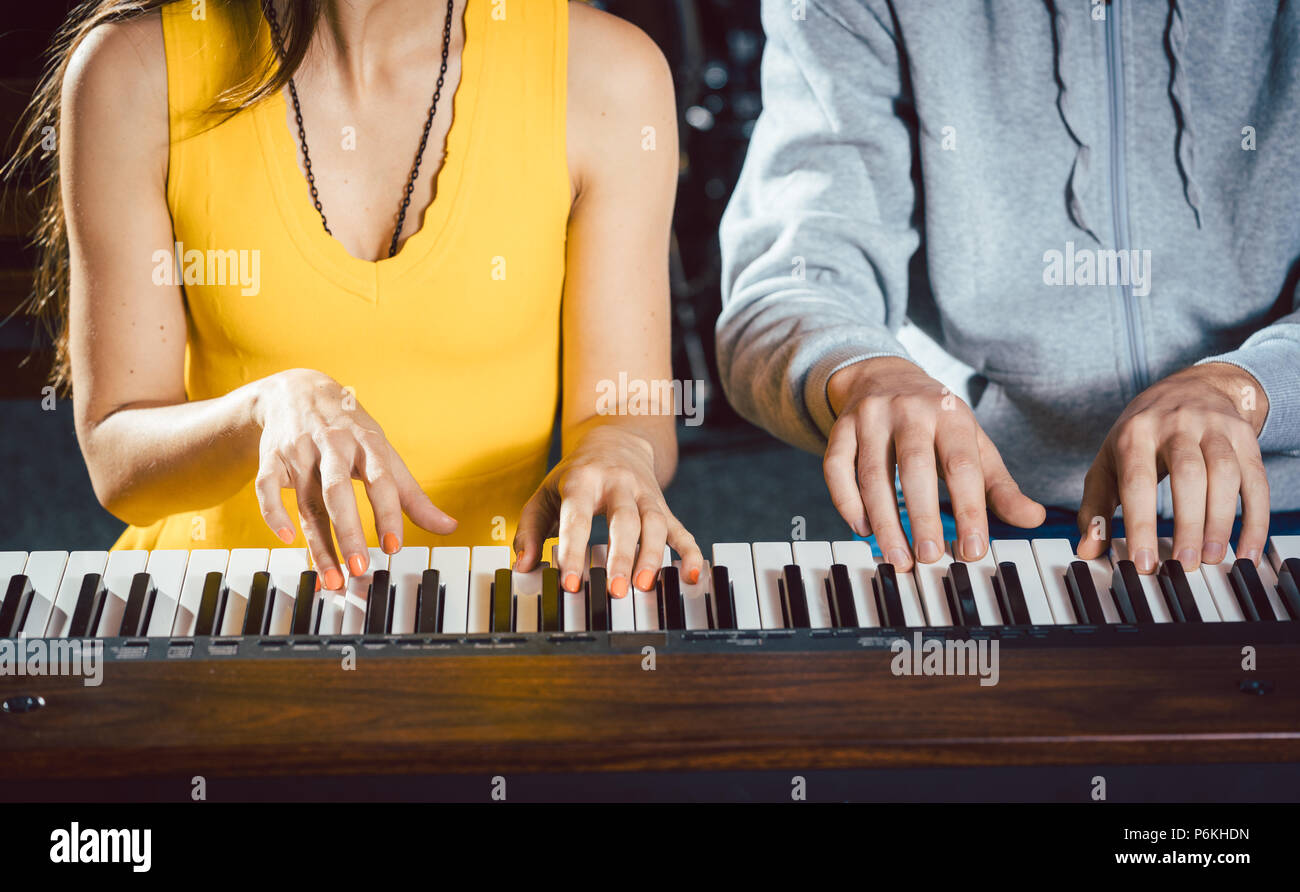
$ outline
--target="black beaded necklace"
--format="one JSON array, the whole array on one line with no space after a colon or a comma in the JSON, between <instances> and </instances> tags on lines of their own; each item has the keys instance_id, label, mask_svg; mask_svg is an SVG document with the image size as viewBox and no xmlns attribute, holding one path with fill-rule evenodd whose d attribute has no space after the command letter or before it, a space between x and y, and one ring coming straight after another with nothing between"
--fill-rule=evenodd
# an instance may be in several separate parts
<instances>
[{"instance_id":1,"label":"black beaded necklace","mask_svg":"<svg viewBox=\"0 0 1300 892\"><path fill-rule=\"evenodd\" d=\"M447 71L451 34L454 0L448 0L444 27L440 69L435 89L412 169L404 190L388 255L391 259L397 253L398 243L426 147ZM331 235L317 190L312 169L295 81L290 77L288 84L297 125L305 172L314 205L319 214L326 233ZM278 52L283 61L285 54L284 45L273 2L265 2L264 6Z\"/></svg>"}]
</instances>

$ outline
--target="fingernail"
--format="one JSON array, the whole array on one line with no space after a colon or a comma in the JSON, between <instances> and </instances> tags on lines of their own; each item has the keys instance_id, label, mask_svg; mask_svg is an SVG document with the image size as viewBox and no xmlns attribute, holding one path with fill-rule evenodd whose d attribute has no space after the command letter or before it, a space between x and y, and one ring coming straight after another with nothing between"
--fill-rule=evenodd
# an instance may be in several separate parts
<instances>
[{"instance_id":1,"label":"fingernail","mask_svg":"<svg viewBox=\"0 0 1300 892\"><path fill-rule=\"evenodd\" d=\"M341 572L336 568L331 567L324 572L324 588L331 590L337 590L342 588L343 584L343 578Z\"/></svg>"},{"instance_id":2,"label":"fingernail","mask_svg":"<svg viewBox=\"0 0 1300 892\"><path fill-rule=\"evenodd\" d=\"M941 555L941 551L936 543L928 539L922 541L917 548L917 555L919 560L924 563L932 563L938 560Z\"/></svg>"},{"instance_id":3,"label":"fingernail","mask_svg":"<svg viewBox=\"0 0 1300 892\"><path fill-rule=\"evenodd\" d=\"M281 540L287 544L292 543L295 537L292 529L288 527L283 527L277 530L277 535Z\"/></svg>"},{"instance_id":4,"label":"fingernail","mask_svg":"<svg viewBox=\"0 0 1300 892\"><path fill-rule=\"evenodd\" d=\"M852 528L856 534L865 538L868 534L865 522L859 521L853 524Z\"/></svg>"},{"instance_id":5,"label":"fingernail","mask_svg":"<svg viewBox=\"0 0 1300 892\"><path fill-rule=\"evenodd\" d=\"M1136 550L1134 557L1134 564L1140 573L1151 573L1155 568L1155 555L1151 548L1142 547Z\"/></svg>"},{"instance_id":6,"label":"fingernail","mask_svg":"<svg viewBox=\"0 0 1300 892\"><path fill-rule=\"evenodd\" d=\"M580 590L581 580L578 574L571 572L564 577L563 588L570 593L576 593Z\"/></svg>"},{"instance_id":7,"label":"fingernail","mask_svg":"<svg viewBox=\"0 0 1300 892\"><path fill-rule=\"evenodd\" d=\"M647 568L642 570L636 575L635 580L636 588L642 591L649 591L653 586L655 574L653 570Z\"/></svg>"},{"instance_id":8,"label":"fingernail","mask_svg":"<svg viewBox=\"0 0 1300 892\"><path fill-rule=\"evenodd\" d=\"M1199 557L1196 550L1189 547L1179 551L1177 555L1177 560L1182 564L1184 569L1189 571L1196 568L1199 563Z\"/></svg>"},{"instance_id":9,"label":"fingernail","mask_svg":"<svg viewBox=\"0 0 1300 892\"><path fill-rule=\"evenodd\" d=\"M977 561L982 553L983 545L983 538L978 534L973 533L967 535L963 541L962 549L964 560L971 561Z\"/></svg>"},{"instance_id":10,"label":"fingernail","mask_svg":"<svg viewBox=\"0 0 1300 892\"><path fill-rule=\"evenodd\" d=\"M1238 558L1246 558L1250 560L1252 564L1258 564L1260 555L1258 551L1252 549L1242 552L1237 555Z\"/></svg>"},{"instance_id":11,"label":"fingernail","mask_svg":"<svg viewBox=\"0 0 1300 892\"><path fill-rule=\"evenodd\" d=\"M698 582L700 577L700 570L697 568L692 568L687 578L689 583L694 584Z\"/></svg>"},{"instance_id":12,"label":"fingernail","mask_svg":"<svg viewBox=\"0 0 1300 892\"><path fill-rule=\"evenodd\" d=\"M360 553L352 554L348 559L348 566L353 576L358 576L364 573L366 568L366 558Z\"/></svg>"},{"instance_id":13,"label":"fingernail","mask_svg":"<svg viewBox=\"0 0 1300 892\"><path fill-rule=\"evenodd\" d=\"M615 576L609 583L608 588L611 594L618 598L622 598L627 594L628 582L625 576Z\"/></svg>"},{"instance_id":14,"label":"fingernail","mask_svg":"<svg viewBox=\"0 0 1300 892\"><path fill-rule=\"evenodd\" d=\"M395 533L389 532L384 535L383 540L383 550L388 554L395 554L400 548L400 543Z\"/></svg>"},{"instance_id":15,"label":"fingernail","mask_svg":"<svg viewBox=\"0 0 1300 892\"><path fill-rule=\"evenodd\" d=\"M888 560L887 562L897 567L907 564L909 560L909 555L906 549L896 546L888 552L887 556Z\"/></svg>"},{"instance_id":16,"label":"fingernail","mask_svg":"<svg viewBox=\"0 0 1300 892\"><path fill-rule=\"evenodd\" d=\"M1214 542L1206 542L1203 548L1203 560L1208 563L1217 563L1225 556L1225 547L1222 543Z\"/></svg>"}]
</instances>

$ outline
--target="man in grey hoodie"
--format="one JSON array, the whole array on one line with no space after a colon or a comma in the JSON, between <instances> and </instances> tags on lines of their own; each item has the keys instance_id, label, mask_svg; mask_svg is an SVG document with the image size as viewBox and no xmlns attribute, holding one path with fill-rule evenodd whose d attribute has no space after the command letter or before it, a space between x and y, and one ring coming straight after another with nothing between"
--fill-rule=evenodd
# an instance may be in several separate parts
<instances>
[{"instance_id":1,"label":"man in grey hoodie","mask_svg":"<svg viewBox=\"0 0 1300 892\"><path fill-rule=\"evenodd\" d=\"M1036 527L1049 505L1077 510L1083 557L1102 554L1116 508L1121 506L1130 553L1142 573L1157 568L1157 518L1173 516L1173 553L1187 569L1223 560L1241 497L1238 557L1260 559L1271 512L1300 506L1300 3L1103 0L764 0L763 109L722 228L724 309L716 330L724 388L739 412L792 444L825 454L825 475L834 504L855 532L875 535L884 557L903 569L941 556L940 479L950 497L960 559L975 560L988 548L987 507L1012 526ZM917 365L897 336L907 320L970 370L969 404ZM899 520L896 469L912 530L910 547Z\"/></svg>"}]
</instances>

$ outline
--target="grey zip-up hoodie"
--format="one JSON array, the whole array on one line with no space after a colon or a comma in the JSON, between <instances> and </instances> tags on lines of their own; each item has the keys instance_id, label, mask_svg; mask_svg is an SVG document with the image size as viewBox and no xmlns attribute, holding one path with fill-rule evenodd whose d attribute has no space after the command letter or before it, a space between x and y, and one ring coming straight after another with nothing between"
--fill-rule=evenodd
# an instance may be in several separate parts
<instances>
[{"instance_id":1,"label":"grey zip-up hoodie","mask_svg":"<svg viewBox=\"0 0 1300 892\"><path fill-rule=\"evenodd\" d=\"M1078 507L1085 474L1111 425L1138 391L1179 369L1209 359L1237 364L1259 379L1271 407L1260 436L1275 511L1300 507L1300 3L1127 0L916 0L764 0L763 109L722 228L724 310L717 324L720 364L725 392L743 415L796 446L820 452L833 419L825 388L831 373L863 357L909 355L896 337L906 318L977 373L975 411L1026 494L1048 504ZM1166 484L1160 510L1170 512Z\"/></svg>"}]
</instances>

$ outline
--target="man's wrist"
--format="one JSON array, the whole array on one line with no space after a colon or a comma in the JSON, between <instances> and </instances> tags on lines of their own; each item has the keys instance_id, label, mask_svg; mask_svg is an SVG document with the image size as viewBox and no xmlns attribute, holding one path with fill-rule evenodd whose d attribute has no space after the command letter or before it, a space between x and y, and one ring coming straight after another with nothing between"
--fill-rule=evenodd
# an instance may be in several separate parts
<instances>
[{"instance_id":1,"label":"man's wrist","mask_svg":"<svg viewBox=\"0 0 1300 892\"><path fill-rule=\"evenodd\" d=\"M1192 368L1208 383L1230 400L1241 417L1251 424L1257 437L1260 433L1268 416L1269 400L1260 382L1249 372L1237 365L1221 362L1208 362Z\"/></svg>"}]
</instances>

